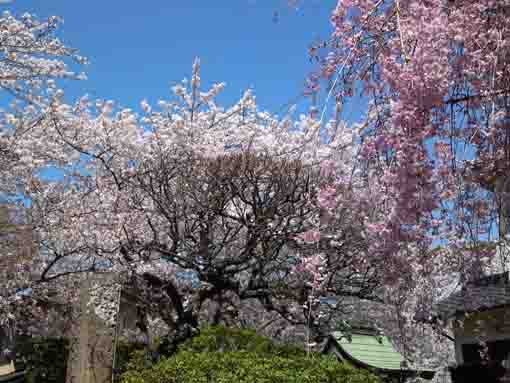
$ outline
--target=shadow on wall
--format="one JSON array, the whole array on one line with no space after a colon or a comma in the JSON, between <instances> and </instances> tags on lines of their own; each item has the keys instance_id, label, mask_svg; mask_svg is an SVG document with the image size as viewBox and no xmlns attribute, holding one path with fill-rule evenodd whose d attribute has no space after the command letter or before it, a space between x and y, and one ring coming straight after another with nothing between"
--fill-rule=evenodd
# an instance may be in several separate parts
<instances>
[{"instance_id":1,"label":"shadow on wall","mask_svg":"<svg viewBox=\"0 0 510 383\"><path fill-rule=\"evenodd\" d=\"M452 379L452 383L496 383L505 382L502 379L507 370L501 366L501 364L497 362L489 362L491 363L483 364L461 365L450 369Z\"/></svg>"}]
</instances>

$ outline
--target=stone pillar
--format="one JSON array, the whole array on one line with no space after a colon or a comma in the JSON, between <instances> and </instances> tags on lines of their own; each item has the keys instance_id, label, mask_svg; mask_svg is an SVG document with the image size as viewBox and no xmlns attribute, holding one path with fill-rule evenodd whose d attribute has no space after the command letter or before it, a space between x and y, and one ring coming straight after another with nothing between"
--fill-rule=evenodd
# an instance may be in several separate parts
<instances>
[{"instance_id":1,"label":"stone pillar","mask_svg":"<svg viewBox=\"0 0 510 383\"><path fill-rule=\"evenodd\" d=\"M120 285L115 282L111 274L96 274L86 276L81 285L79 314L76 328L74 330L74 338L72 342L68 364L67 383L110 383L112 379L112 373L114 349L116 316L118 307L118 300Z\"/></svg>"}]
</instances>

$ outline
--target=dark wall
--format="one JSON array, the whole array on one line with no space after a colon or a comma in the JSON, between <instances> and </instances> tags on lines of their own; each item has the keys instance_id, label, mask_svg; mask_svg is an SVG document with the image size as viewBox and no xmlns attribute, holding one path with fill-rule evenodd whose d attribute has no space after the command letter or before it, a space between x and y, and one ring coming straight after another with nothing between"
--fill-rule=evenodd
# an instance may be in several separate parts
<instances>
[{"instance_id":1,"label":"dark wall","mask_svg":"<svg viewBox=\"0 0 510 383\"><path fill-rule=\"evenodd\" d=\"M501 377L505 374L505 370L500 363L495 362L487 364L463 365L450 369L452 380L453 383L501 383Z\"/></svg>"}]
</instances>

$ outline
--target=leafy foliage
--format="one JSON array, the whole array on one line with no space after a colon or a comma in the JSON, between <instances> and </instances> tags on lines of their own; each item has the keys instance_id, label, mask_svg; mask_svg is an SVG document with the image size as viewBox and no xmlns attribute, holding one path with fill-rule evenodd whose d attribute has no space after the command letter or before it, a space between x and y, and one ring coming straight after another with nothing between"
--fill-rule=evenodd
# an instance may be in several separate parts
<instances>
[{"instance_id":1,"label":"leafy foliage","mask_svg":"<svg viewBox=\"0 0 510 383\"><path fill-rule=\"evenodd\" d=\"M241 351L225 353L214 352L208 353L195 353L187 351L179 353L173 358L165 360L150 369L137 372L128 372L123 379L123 383L146 383L167 382L171 383L228 382L295 382L362 383L377 383L378 379L367 372L339 363L335 359L323 358L286 358L278 356L268 357L260 356L254 353Z\"/></svg>"},{"instance_id":2,"label":"leafy foliage","mask_svg":"<svg viewBox=\"0 0 510 383\"><path fill-rule=\"evenodd\" d=\"M69 350L69 344L67 340L58 338L41 338L23 337L18 339L16 349L18 356L24 360L27 383L36 383L40 382L53 383L64 383L66 379L67 362Z\"/></svg>"},{"instance_id":3,"label":"leafy foliage","mask_svg":"<svg viewBox=\"0 0 510 383\"><path fill-rule=\"evenodd\" d=\"M255 331L251 329L241 329L229 328L222 326L212 326L201 330L200 335L193 338L187 341L180 346L179 351L184 352L193 352L197 353L222 351L223 352L235 352L244 351L263 356L278 356L286 358L298 357L302 357L306 356L306 352L302 349L296 346L284 345L280 345L273 342L270 339L257 335Z\"/></svg>"},{"instance_id":4,"label":"leafy foliage","mask_svg":"<svg viewBox=\"0 0 510 383\"><path fill-rule=\"evenodd\" d=\"M179 352L171 358L162 360L151 368L145 370L138 354L132 360L129 371L122 376L122 383L153 383L166 382L170 383L231 382L277 382L350 383L378 383L379 379L366 371L353 368L334 359L316 355L308 357L304 351L296 347L276 345L267 339L256 335L254 331L230 329L222 327L211 327L202 331L200 335L180 346Z\"/></svg>"},{"instance_id":5,"label":"leafy foliage","mask_svg":"<svg viewBox=\"0 0 510 383\"><path fill-rule=\"evenodd\" d=\"M145 359L145 346L140 344L135 343L119 342L116 347L115 364L114 368L116 374L121 374L127 371L133 364L138 358L135 356L140 355Z\"/></svg>"}]
</instances>

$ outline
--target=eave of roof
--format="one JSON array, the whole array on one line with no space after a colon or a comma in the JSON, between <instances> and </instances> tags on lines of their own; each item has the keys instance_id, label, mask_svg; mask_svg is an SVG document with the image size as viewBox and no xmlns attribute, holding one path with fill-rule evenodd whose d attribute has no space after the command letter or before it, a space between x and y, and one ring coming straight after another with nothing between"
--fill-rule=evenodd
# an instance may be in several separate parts
<instances>
[{"instance_id":1,"label":"eave of roof","mask_svg":"<svg viewBox=\"0 0 510 383\"><path fill-rule=\"evenodd\" d=\"M499 286L469 286L453 293L449 296L435 305L435 311L439 316L449 318L459 314L477 311L483 311L510 306L510 285L501 285Z\"/></svg>"},{"instance_id":2,"label":"eave of roof","mask_svg":"<svg viewBox=\"0 0 510 383\"><path fill-rule=\"evenodd\" d=\"M401 363L405 361L400 353L396 351L388 337L383 336L379 337L365 333L358 334L354 333L349 337L340 332L333 332L330 336L330 342L332 340L343 356L354 364L364 368L375 370L379 372L393 374L413 374L426 375L426 379L431 379L436 371L425 369L416 370L418 369L403 368Z\"/></svg>"}]
</instances>

